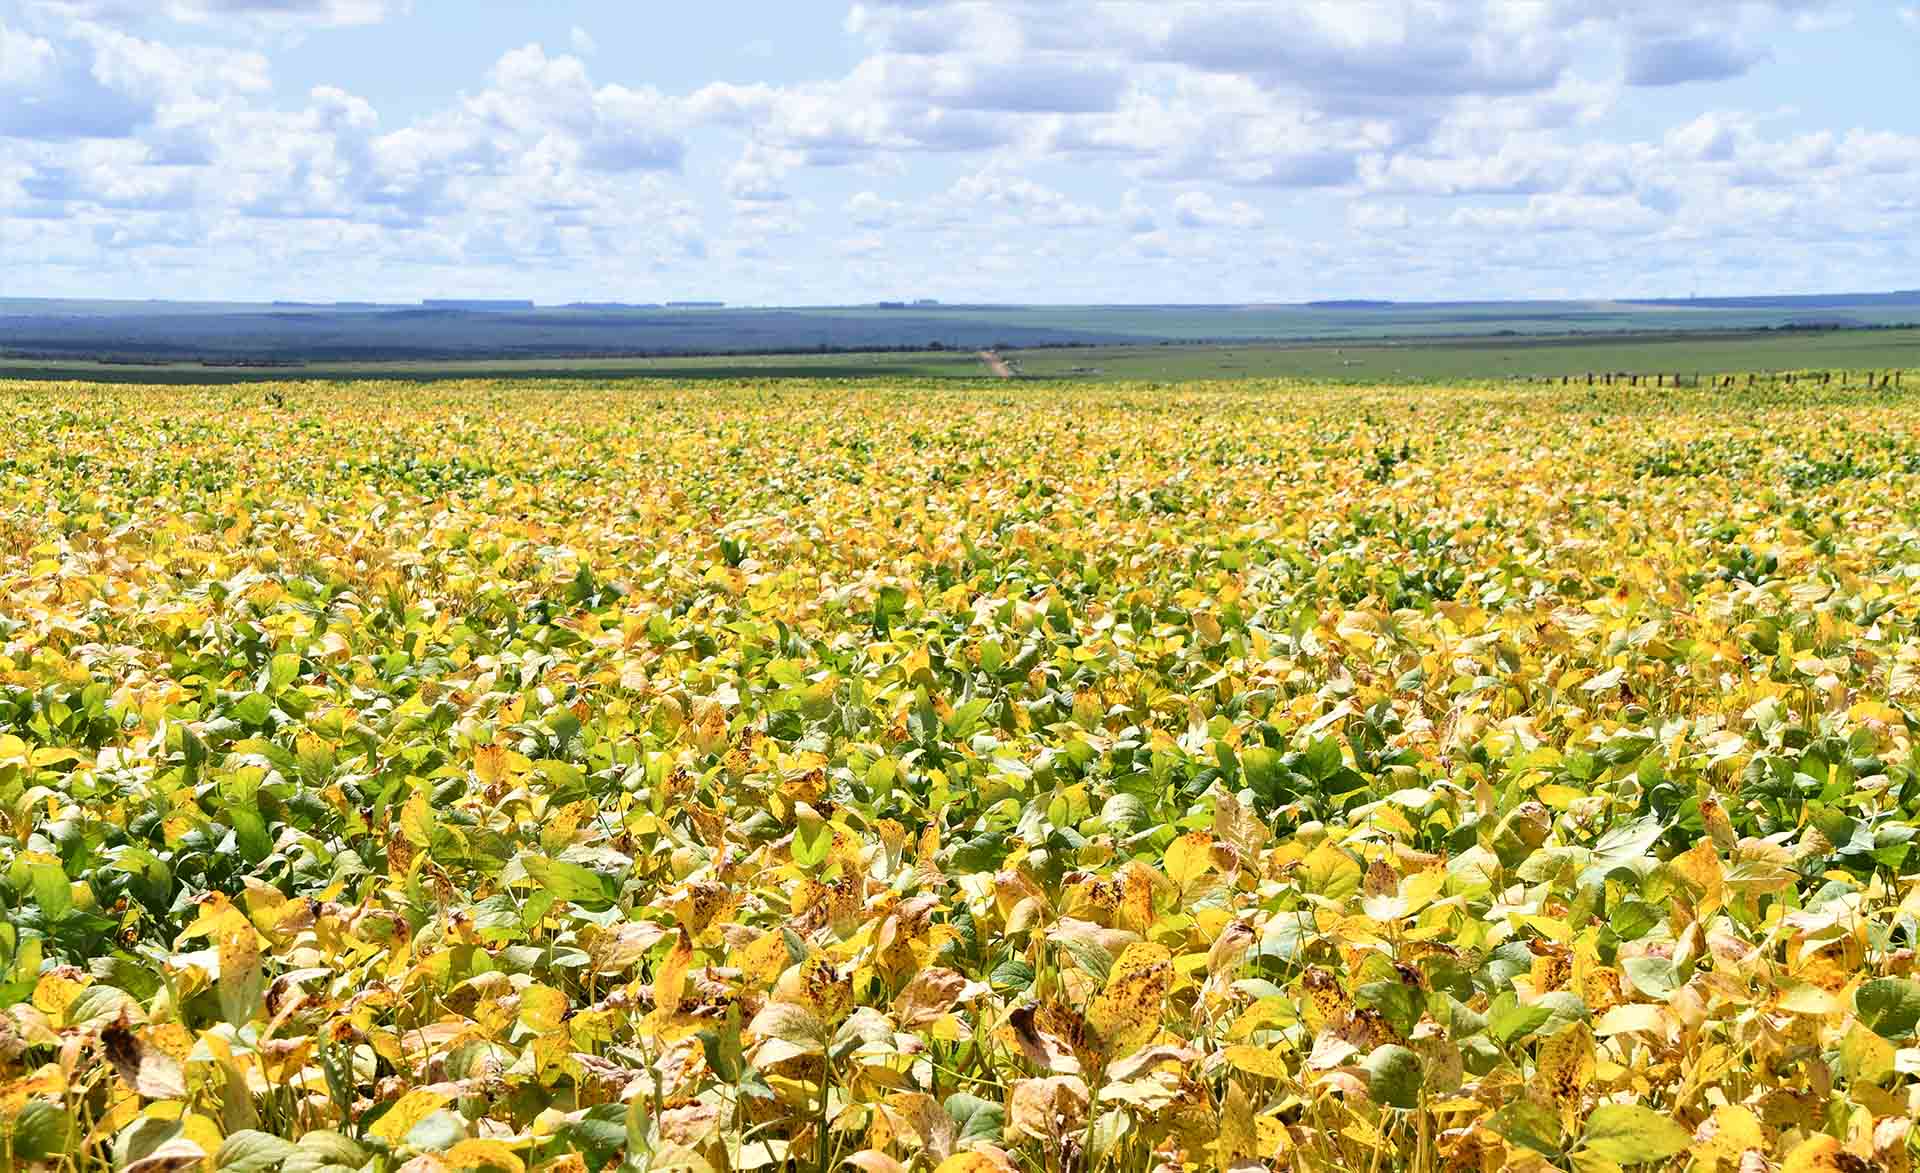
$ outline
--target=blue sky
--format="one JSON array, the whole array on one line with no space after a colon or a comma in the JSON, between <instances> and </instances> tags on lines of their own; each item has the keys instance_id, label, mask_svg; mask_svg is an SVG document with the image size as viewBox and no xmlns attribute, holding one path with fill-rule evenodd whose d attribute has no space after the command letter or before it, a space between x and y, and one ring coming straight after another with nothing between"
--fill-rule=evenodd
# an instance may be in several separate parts
<instances>
[{"instance_id":1,"label":"blue sky","mask_svg":"<svg viewBox=\"0 0 1920 1173\"><path fill-rule=\"evenodd\" d=\"M1822 0L1266 0L933 0L664 3L603 0L0 0L0 296L407 300L444 296L647 301L709 297L747 304L815 304L895 298L1062 302L1179 302L1645 296L1920 288L1920 5Z\"/></svg>"}]
</instances>

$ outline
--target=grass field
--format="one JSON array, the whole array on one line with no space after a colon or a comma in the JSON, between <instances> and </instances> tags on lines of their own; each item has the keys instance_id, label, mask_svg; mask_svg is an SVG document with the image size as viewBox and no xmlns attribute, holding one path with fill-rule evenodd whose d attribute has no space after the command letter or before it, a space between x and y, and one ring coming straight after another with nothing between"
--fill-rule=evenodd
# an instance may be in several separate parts
<instances>
[{"instance_id":1,"label":"grass field","mask_svg":"<svg viewBox=\"0 0 1920 1173\"><path fill-rule=\"evenodd\" d=\"M1360 383L1543 377L1580 377L1590 372L1684 375L1759 371L1840 370L1885 370L1920 366L1920 330L1894 330L1641 335L1611 338L1581 337L1419 340L1377 345L1151 346L1009 352L1023 375L1036 378L1168 380L1263 378L1308 378Z\"/></svg>"},{"instance_id":2,"label":"grass field","mask_svg":"<svg viewBox=\"0 0 1920 1173\"><path fill-rule=\"evenodd\" d=\"M698 383L560 380L202 386L0 383L0 1083L0 1169L419 1173L442 1170L1330 1170L1909 1169L1920 1102L1920 755L1920 392L1767 383L1731 391L1468 383L1348 387L1259 379L1164 386L894 379L780 383L756 377Z\"/></svg>"},{"instance_id":3,"label":"grass field","mask_svg":"<svg viewBox=\"0 0 1920 1173\"><path fill-rule=\"evenodd\" d=\"M196 362L141 364L0 359L0 378L193 385L245 382L274 383L295 379L364 380L462 380L483 378L617 380L621 379L692 380L790 379L897 379L987 377L986 369L971 352L910 352L812 355L724 355L675 358L480 359L471 361L312 363L295 368L209 366Z\"/></svg>"},{"instance_id":4,"label":"grass field","mask_svg":"<svg viewBox=\"0 0 1920 1173\"><path fill-rule=\"evenodd\" d=\"M458 363L505 358L528 360L590 356L623 364L630 355L894 352L938 346L965 354L983 349L1038 348L1061 345L1368 344L1387 340L1637 335L1745 331L1811 326L1882 327L1920 322L1920 291L1893 293L1661 302L1584 301L1202 305L1085 305L742 307L684 308L589 306L477 310L443 306L181 304L166 302L42 301L0 298L0 352L59 362L95 359Z\"/></svg>"},{"instance_id":5,"label":"grass field","mask_svg":"<svg viewBox=\"0 0 1920 1173\"><path fill-rule=\"evenodd\" d=\"M1881 370L1920 366L1920 330L1892 329L1526 338L1406 340L1390 344L1149 345L1005 351L1025 377L1079 381L1309 378L1354 383L1579 376L1604 371L1675 374L1813 370ZM710 380L794 378L870 379L977 378L989 373L971 352L931 352L755 356L727 355L675 358L478 359L470 361L313 363L295 369L207 366L200 363L137 364L0 358L0 377L158 383L271 382L292 378L385 379L544 378Z\"/></svg>"}]
</instances>

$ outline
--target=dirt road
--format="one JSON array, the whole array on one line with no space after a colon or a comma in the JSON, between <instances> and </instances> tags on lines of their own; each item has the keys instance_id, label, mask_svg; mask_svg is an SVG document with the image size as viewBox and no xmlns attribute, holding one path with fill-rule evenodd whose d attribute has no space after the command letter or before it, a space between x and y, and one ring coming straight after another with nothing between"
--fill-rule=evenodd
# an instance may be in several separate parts
<instances>
[{"instance_id":1,"label":"dirt road","mask_svg":"<svg viewBox=\"0 0 1920 1173\"><path fill-rule=\"evenodd\" d=\"M1015 373L1005 360L994 351L990 350L977 351L977 356L989 369L994 376L1000 378L1015 378Z\"/></svg>"}]
</instances>

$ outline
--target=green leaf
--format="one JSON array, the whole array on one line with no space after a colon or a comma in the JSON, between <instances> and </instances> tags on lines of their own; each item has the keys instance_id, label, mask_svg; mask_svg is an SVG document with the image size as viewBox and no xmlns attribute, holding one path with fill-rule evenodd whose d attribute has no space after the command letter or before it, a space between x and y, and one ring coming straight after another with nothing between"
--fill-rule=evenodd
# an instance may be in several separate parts
<instances>
[{"instance_id":1,"label":"green leaf","mask_svg":"<svg viewBox=\"0 0 1920 1173\"><path fill-rule=\"evenodd\" d=\"M1885 1039L1903 1039L1914 1034L1916 1026L1920 1024L1920 982L1903 978L1880 978L1865 983L1855 992L1855 1007L1861 1022Z\"/></svg>"},{"instance_id":2,"label":"green leaf","mask_svg":"<svg viewBox=\"0 0 1920 1173\"><path fill-rule=\"evenodd\" d=\"M1035 973L1031 965L1018 957L1007 959L995 967L988 979L991 987L997 992L1004 994L1018 993L1030 987L1034 980Z\"/></svg>"},{"instance_id":3,"label":"green leaf","mask_svg":"<svg viewBox=\"0 0 1920 1173\"><path fill-rule=\"evenodd\" d=\"M1623 942L1637 940L1648 932L1663 919L1661 912L1652 905L1643 901L1629 900L1610 908L1606 924Z\"/></svg>"},{"instance_id":4,"label":"green leaf","mask_svg":"<svg viewBox=\"0 0 1920 1173\"><path fill-rule=\"evenodd\" d=\"M284 689L298 677L301 664L301 655L289 652L275 655L270 662L269 681L271 691L278 692Z\"/></svg>"},{"instance_id":5,"label":"green leaf","mask_svg":"<svg viewBox=\"0 0 1920 1173\"><path fill-rule=\"evenodd\" d=\"M1648 997L1663 1001L1670 999L1682 984L1675 966L1671 959L1655 956L1643 956L1626 959L1621 966L1634 988Z\"/></svg>"},{"instance_id":6,"label":"green leaf","mask_svg":"<svg viewBox=\"0 0 1920 1173\"><path fill-rule=\"evenodd\" d=\"M270 1173L278 1169L295 1148L294 1144L274 1135L254 1130L239 1130L228 1136L216 1154L215 1167L220 1173Z\"/></svg>"},{"instance_id":7,"label":"green leaf","mask_svg":"<svg viewBox=\"0 0 1920 1173\"><path fill-rule=\"evenodd\" d=\"M795 863L804 868L814 868L825 862L833 841L833 826L806 803L798 803L796 825L792 841L791 852Z\"/></svg>"},{"instance_id":8,"label":"green leaf","mask_svg":"<svg viewBox=\"0 0 1920 1173\"><path fill-rule=\"evenodd\" d=\"M1499 1011L1490 1017L1487 1029L1490 1036L1508 1046L1527 1036L1548 1022L1554 1016L1551 1008L1537 1004L1515 1006Z\"/></svg>"},{"instance_id":9,"label":"green leaf","mask_svg":"<svg viewBox=\"0 0 1920 1173\"><path fill-rule=\"evenodd\" d=\"M143 1160L180 1134L181 1126L179 1120L162 1120L149 1117L141 1117L131 1122L116 1134L113 1143L113 1156L115 1169L124 1169Z\"/></svg>"},{"instance_id":10,"label":"green leaf","mask_svg":"<svg viewBox=\"0 0 1920 1173\"><path fill-rule=\"evenodd\" d=\"M34 897L46 920L50 922L57 919L72 907L72 893L68 878L58 863L34 863L27 868Z\"/></svg>"},{"instance_id":11,"label":"green leaf","mask_svg":"<svg viewBox=\"0 0 1920 1173\"><path fill-rule=\"evenodd\" d=\"M523 858L522 864L528 876L556 898L591 908L604 907L612 903L618 894L610 880L599 873L577 864L542 856L529 855Z\"/></svg>"},{"instance_id":12,"label":"green leaf","mask_svg":"<svg viewBox=\"0 0 1920 1173\"><path fill-rule=\"evenodd\" d=\"M1097 981L1104 983L1111 972L1114 959L1111 953L1090 937L1057 937L1058 943L1070 956L1075 966Z\"/></svg>"},{"instance_id":13,"label":"green leaf","mask_svg":"<svg viewBox=\"0 0 1920 1173\"><path fill-rule=\"evenodd\" d=\"M368 1161L368 1154L360 1145L337 1132L329 1130L316 1130L303 1135L286 1157L282 1166L282 1173L317 1173L338 1168L357 1169Z\"/></svg>"},{"instance_id":14,"label":"green leaf","mask_svg":"<svg viewBox=\"0 0 1920 1173\"><path fill-rule=\"evenodd\" d=\"M944 1107L957 1126L956 1144L962 1147L973 1141L1001 1142L1006 1110L1002 1105L964 1093L958 1093L946 1099Z\"/></svg>"},{"instance_id":15,"label":"green leaf","mask_svg":"<svg viewBox=\"0 0 1920 1173\"><path fill-rule=\"evenodd\" d=\"M1661 835L1663 828L1658 818L1652 816L1614 828L1603 834L1593 847L1596 865L1609 868L1631 863L1642 858Z\"/></svg>"},{"instance_id":16,"label":"green leaf","mask_svg":"<svg viewBox=\"0 0 1920 1173\"><path fill-rule=\"evenodd\" d=\"M1589 1118L1581 1146L1587 1151L1622 1165L1662 1161L1688 1148L1692 1141L1692 1134L1670 1116L1638 1105L1608 1104L1595 1109Z\"/></svg>"},{"instance_id":17,"label":"green leaf","mask_svg":"<svg viewBox=\"0 0 1920 1173\"><path fill-rule=\"evenodd\" d=\"M611 1163L613 1156L628 1143L625 1105L612 1104L593 1107L581 1119L563 1124L554 1134L556 1140L562 1147L561 1152L577 1152L584 1157L590 1168L600 1169Z\"/></svg>"},{"instance_id":18,"label":"green leaf","mask_svg":"<svg viewBox=\"0 0 1920 1173\"><path fill-rule=\"evenodd\" d=\"M1356 1005L1375 1009L1392 1026L1397 1035L1404 1037L1411 1035L1424 1010L1424 997L1419 989L1398 981L1380 981L1363 984L1353 993Z\"/></svg>"},{"instance_id":19,"label":"green leaf","mask_svg":"<svg viewBox=\"0 0 1920 1173\"><path fill-rule=\"evenodd\" d=\"M71 1114L53 1104L40 1100L28 1100L11 1121L0 1127L0 1136L10 1132L12 1156L18 1161L31 1162L52 1160L74 1151L79 1138L77 1126Z\"/></svg>"},{"instance_id":20,"label":"green leaf","mask_svg":"<svg viewBox=\"0 0 1920 1173\"><path fill-rule=\"evenodd\" d=\"M272 701L262 693L254 692L244 696L230 708L229 713L233 720L245 725L257 725L265 723L272 713Z\"/></svg>"},{"instance_id":21,"label":"green leaf","mask_svg":"<svg viewBox=\"0 0 1920 1173\"><path fill-rule=\"evenodd\" d=\"M457 1113L443 1109L432 1112L410 1129L403 1140L406 1145L426 1151L445 1151L470 1135L470 1130L465 1119Z\"/></svg>"},{"instance_id":22,"label":"green leaf","mask_svg":"<svg viewBox=\"0 0 1920 1173\"><path fill-rule=\"evenodd\" d=\"M84 1031L97 1028L118 1018L123 1011L131 1012L136 1019L144 1017L134 999L124 991L108 985L92 985L81 991L65 1009L66 1026L71 1029Z\"/></svg>"},{"instance_id":23,"label":"green leaf","mask_svg":"<svg viewBox=\"0 0 1920 1173\"><path fill-rule=\"evenodd\" d=\"M1424 1074L1418 1057L1409 1049L1393 1044L1386 1044L1375 1049L1359 1066L1368 1074L1369 1095L1375 1102L1388 1106L1405 1109L1418 1108L1424 1083Z\"/></svg>"},{"instance_id":24,"label":"green leaf","mask_svg":"<svg viewBox=\"0 0 1920 1173\"><path fill-rule=\"evenodd\" d=\"M1592 1014L1583 999L1570 991L1560 990L1541 995L1532 1005L1549 1011L1549 1018L1537 1028L1541 1035L1553 1035L1563 1028L1577 1022L1588 1022Z\"/></svg>"},{"instance_id":25,"label":"green leaf","mask_svg":"<svg viewBox=\"0 0 1920 1173\"><path fill-rule=\"evenodd\" d=\"M1549 1157L1560 1156L1564 1141L1558 1115L1545 1105L1529 1100L1521 1099L1506 1105L1486 1120L1486 1127L1509 1142L1523 1146Z\"/></svg>"},{"instance_id":26,"label":"green leaf","mask_svg":"<svg viewBox=\"0 0 1920 1173\"><path fill-rule=\"evenodd\" d=\"M233 805L227 808L226 814L232 824L236 840L242 855L250 864L258 864L272 852L273 842L264 819L257 808Z\"/></svg>"}]
</instances>

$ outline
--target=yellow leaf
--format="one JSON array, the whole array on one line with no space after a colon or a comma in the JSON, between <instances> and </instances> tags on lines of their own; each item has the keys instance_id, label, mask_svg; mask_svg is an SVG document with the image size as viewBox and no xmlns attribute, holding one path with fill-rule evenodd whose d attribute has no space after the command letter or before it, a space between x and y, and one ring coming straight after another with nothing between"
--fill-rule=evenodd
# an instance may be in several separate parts
<instances>
[{"instance_id":1,"label":"yellow leaf","mask_svg":"<svg viewBox=\"0 0 1920 1173\"><path fill-rule=\"evenodd\" d=\"M258 935L252 924L241 917L238 922L220 933L217 942L220 970L218 986L222 1009L227 1021L238 1027L250 1022L259 1010L264 984Z\"/></svg>"},{"instance_id":2,"label":"yellow leaf","mask_svg":"<svg viewBox=\"0 0 1920 1173\"><path fill-rule=\"evenodd\" d=\"M1724 904L1724 889L1721 862L1711 839L1701 839L1689 850L1670 861L1669 866L1682 880L1697 906L1695 916L1702 920L1709 918Z\"/></svg>"},{"instance_id":3,"label":"yellow leaf","mask_svg":"<svg viewBox=\"0 0 1920 1173\"><path fill-rule=\"evenodd\" d=\"M450 1101L450 1097L431 1091L417 1089L406 1093L367 1130L395 1147L402 1143L407 1135L423 1121Z\"/></svg>"},{"instance_id":4,"label":"yellow leaf","mask_svg":"<svg viewBox=\"0 0 1920 1173\"><path fill-rule=\"evenodd\" d=\"M1172 988L1174 976L1171 954L1165 947L1148 942L1135 942L1127 946L1112 967L1104 989L1091 1003L1087 1015L1088 1024L1107 1047L1109 1058L1121 1057L1147 1042L1159 1029L1164 999Z\"/></svg>"},{"instance_id":5,"label":"yellow leaf","mask_svg":"<svg viewBox=\"0 0 1920 1173\"><path fill-rule=\"evenodd\" d=\"M1013 1085L1008 1101L1005 1126L1012 1134L1039 1141L1056 1143L1062 1138L1078 1131L1085 1124L1090 1099L1086 1084L1076 1075L1056 1075L1047 1077L1021 1080Z\"/></svg>"},{"instance_id":6,"label":"yellow leaf","mask_svg":"<svg viewBox=\"0 0 1920 1173\"><path fill-rule=\"evenodd\" d=\"M1402 882L1400 892L1406 916L1415 914L1433 902L1444 889L1448 878L1445 869L1437 867L1408 875Z\"/></svg>"},{"instance_id":7,"label":"yellow leaf","mask_svg":"<svg viewBox=\"0 0 1920 1173\"><path fill-rule=\"evenodd\" d=\"M494 744L475 748L473 768L476 778L484 784L490 785L499 781L504 777L506 749L503 745Z\"/></svg>"},{"instance_id":8,"label":"yellow leaf","mask_svg":"<svg viewBox=\"0 0 1920 1173\"><path fill-rule=\"evenodd\" d=\"M1541 1044L1538 1052L1535 1081L1540 1091L1560 1112L1564 1126L1570 1132L1575 1130L1586 1088L1593 1079L1596 1065L1592 1034L1583 1023L1575 1023L1564 1028Z\"/></svg>"},{"instance_id":9,"label":"yellow leaf","mask_svg":"<svg viewBox=\"0 0 1920 1173\"><path fill-rule=\"evenodd\" d=\"M1006 1155L994 1150L992 1155L980 1149L955 1154L944 1159L935 1169L935 1173L1011 1173L1015 1167Z\"/></svg>"},{"instance_id":10,"label":"yellow leaf","mask_svg":"<svg viewBox=\"0 0 1920 1173\"><path fill-rule=\"evenodd\" d=\"M1163 865L1167 875L1183 891L1189 889L1193 883L1213 869L1212 848L1212 836L1205 832L1194 832L1178 837L1166 850Z\"/></svg>"},{"instance_id":11,"label":"yellow leaf","mask_svg":"<svg viewBox=\"0 0 1920 1173\"><path fill-rule=\"evenodd\" d=\"M1668 1034L1671 1017L1664 1007L1656 1004L1640 1003L1618 1005L1606 1011L1596 1023L1593 1029L1596 1036L1607 1037L1620 1034L1642 1032L1654 1034L1663 1038Z\"/></svg>"},{"instance_id":12,"label":"yellow leaf","mask_svg":"<svg viewBox=\"0 0 1920 1173\"><path fill-rule=\"evenodd\" d=\"M544 1034L559 1029L566 1019L570 1006L566 995L557 989L537 984L521 990L518 1019L525 1027L537 1034Z\"/></svg>"},{"instance_id":13,"label":"yellow leaf","mask_svg":"<svg viewBox=\"0 0 1920 1173\"><path fill-rule=\"evenodd\" d=\"M58 1026L65 1026L64 1014L67 1008L91 982L77 970L63 968L50 971L41 976L35 986L31 997L32 1005L44 1013Z\"/></svg>"},{"instance_id":14,"label":"yellow leaf","mask_svg":"<svg viewBox=\"0 0 1920 1173\"><path fill-rule=\"evenodd\" d=\"M1790 1152L1779 1168L1779 1173L1853 1173L1870 1167L1858 1157L1848 1152L1840 1141L1829 1135L1820 1134L1803 1141Z\"/></svg>"},{"instance_id":15,"label":"yellow leaf","mask_svg":"<svg viewBox=\"0 0 1920 1173\"><path fill-rule=\"evenodd\" d=\"M729 959L730 964L742 971L744 981L751 986L771 986L791 963L791 956L782 932L768 932L744 947L734 950Z\"/></svg>"},{"instance_id":16,"label":"yellow leaf","mask_svg":"<svg viewBox=\"0 0 1920 1173\"><path fill-rule=\"evenodd\" d=\"M479 1139L469 1139L458 1142L441 1157L448 1167L455 1169L493 1169L508 1173L525 1173L524 1161L507 1145L499 1140Z\"/></svg>"},{"instance_id":17,"label":"yellow leaf","mask_svg":"<svg viewBox=\"0 0 1920 1173\"><path fill-rule=\"evenodd\" d=\"M1292 1073L1280 1052L1276 1049L1262 1048L1246 1044L1236 1044L1226 1048L1222 1053L1222 1058L1236 1069L1259 1077L1280 1080L1290 1078Z\"/></svg>"},{"instance_id":18,"label":"yellow leaf","mask_svg":"<svg viewBox=\"0 0 1920 1173\"><path fill-rule=\"evenodd\" d=\"M1549 782L1538 787L1535 792L1535 797L1544 804L1556 810L1565 810L1576 802L1587 797L1587 792L1573 787Z\"/></svg>"},{"instance_id":19,"label":"yellow leaf","mask_svg":"<svg viewBox=\"0 0 1920 1173\"><path fill-rule=\"evenodd\" d=\"M1226 1173L1242 1163L1258 1159L1259 1148L1252 1107L1248 1095L1239 1082L1235 1081L1230 1083L1222 1105L1218 1137L1215 1143L1216 1168L1222 1173Z\"/></svg>"},{"instance_id":20,"label":"yellow leaf","mask_svg":"<svg viewBox=\"0 0 1920 1173\"><path fill-rule=\"evenodd\" d=\"M1346 852L1323 842L1303 860L1298 873L1303 890L1331 901L1342 901L1359 891L1363 880L1362 866Z\"/></svg>"},{"instance_id":21,"label":"yellow leaf","mask_svg":"<svg viewBox=\"0 0 1920 1173\"><path fill-rule=\"evenodd\" d=\"M1702 1126L1699 1135L1705 1138L1697 1143L1694 1151L1698 1160L1709 1165L1717 1160L1736 1165L1745 1152L1756 1150L1765 1153L1772 1152L1776 1137L1749 1108L1737 1105L1724 1105L1717 1108L1707 1124Z\"/></svg>"},{"instance_id":22,"label":"yellow leaf","mask_svg":"<svg viewBox=\"0 0 1920 1173\"><path fill-rule=\"evenodd\" d=\"M401 829L407 840L415 846L423 848L431 845L434 820L427 790L416 789L403 806L400 816Z\"/></svg>"},{"instance_id":23,"label":"yellow leaf","mask_svg":"<svg viewBox=\"0 0 1920 1173\"><path fill-rule=\"evenodd\" d=\"M656 1011L663 1015L671 1015L677 1012L684 997L687 974L692 958L692 942L684 926L678 932L677 941L655 976L652 989Z\"/></svg>"}]
</instances>

